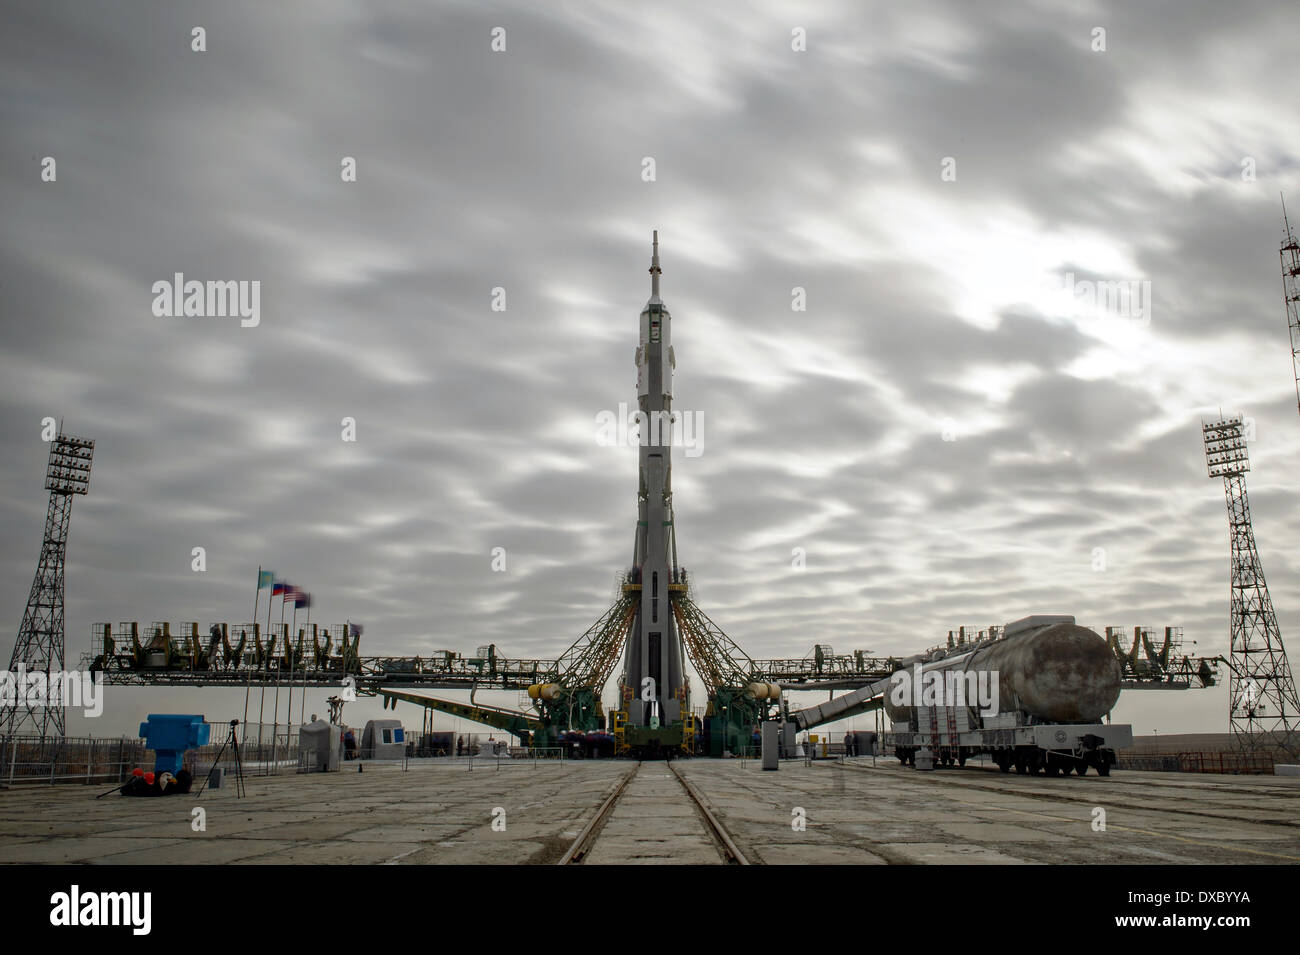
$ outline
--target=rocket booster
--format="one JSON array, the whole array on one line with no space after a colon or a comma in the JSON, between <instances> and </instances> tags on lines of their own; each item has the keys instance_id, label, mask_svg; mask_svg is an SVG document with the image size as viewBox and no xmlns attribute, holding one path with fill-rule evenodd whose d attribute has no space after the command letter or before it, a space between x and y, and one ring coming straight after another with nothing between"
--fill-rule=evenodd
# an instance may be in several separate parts
<instances>
[{"instance_id":1,"label":"rocket booster","mask_svg":"<svg viewBox=\"0 0 1300 955\"><path fill-rule=\"evenodd\" d=\"M671 316L659 296L660 265L656 230L653 237L650 298L639 316L640 336L635 355L640 421L643 435L639 450L638 516L633 558L633 582L641 584L640 603L630 630L625 664L626 684L634 693L629 708L629 723L640 726L668 725L683 718L684 654L671 607L670 588L680 586L676 557L671 489L672 374L675 363L670 338Z\"/></svg>"}]
</instances>

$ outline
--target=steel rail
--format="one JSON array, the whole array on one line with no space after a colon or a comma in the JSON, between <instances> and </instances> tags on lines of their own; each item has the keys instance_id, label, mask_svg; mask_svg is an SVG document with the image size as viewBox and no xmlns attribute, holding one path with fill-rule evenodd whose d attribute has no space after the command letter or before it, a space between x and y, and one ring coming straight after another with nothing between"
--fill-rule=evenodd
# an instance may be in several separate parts
<instances>
[{"instance_id":1,"label":"steel rail","mask_svg":"<svg viewBox=\"0 0 1300 955\"><path fill-rule=\"evenodd\" d=\"M614 790L609 794L557 863L557 865L567 865L580 863L594 843L596 835L639 768L639 764L625 774Z\"/></svg>"},{"instance_id":2,"label":"steel rail","mask_svg":"<svg viewBox=\"0 0 1300 955\"><path fill-rule=\"evenodd\" d=\"M741 851L725 828L710 810L695 787L677 771L671 760L668 767L699 810L725 858L726 864L749 865L749 861Z\"/></svg>"}]
</instances>

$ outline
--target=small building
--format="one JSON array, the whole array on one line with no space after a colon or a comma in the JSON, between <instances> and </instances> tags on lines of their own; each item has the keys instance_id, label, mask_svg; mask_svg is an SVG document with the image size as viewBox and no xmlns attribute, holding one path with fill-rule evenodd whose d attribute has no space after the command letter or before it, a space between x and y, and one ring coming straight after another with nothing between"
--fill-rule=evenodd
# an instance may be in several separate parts
<instances>
[{"instance_id":1,"label":"small building","mask_svg":"<svg viewBox=\"0 0 1300 955\"><path fill-rule=\"evenodd\" d=\"M324 772L339 771L343 758L343 730L341 726L317 719L300 727L299 754L299 770L306 772Z\"/></svg>"},{"instance_id":2,"label":"small building","mask_svg":"<svg viewBox=\"0 0 1300 955\"><path fill-rule=\"evenodd\" d=\"M363 759L399 759L405 756L406 748L404 729L400 720L394 719L369 720L364 728L361 746L361 754Z\"/></svg>"}]
</instances>

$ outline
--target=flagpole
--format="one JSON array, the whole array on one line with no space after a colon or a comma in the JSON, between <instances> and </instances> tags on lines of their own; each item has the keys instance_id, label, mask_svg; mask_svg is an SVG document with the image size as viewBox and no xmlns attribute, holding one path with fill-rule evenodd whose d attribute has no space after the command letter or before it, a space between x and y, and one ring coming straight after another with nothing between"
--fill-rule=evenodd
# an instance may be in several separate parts
<instances>
[{"instance_id":1,"label":"flagpole","mask_svg":"<svg viewBox=\"0 0 1300 955\"><path fill-rule=\"evenodd\" d=\"M286 710L286 753L287 755L289 740L288 740L291 718L292 688L293 690L292 678L293 674L291 665L289 689L289 695ZM291 634L296 635L296 613L298 604L299 594L295 591L295 603L292 615ZM292 643L289 634L286 634L286 658L292 659ZM278 696L279 668L277 668L277 721L278 719Z\"/></svg>"},{"instance_id":2,"label":"flagpole","mask_svg":"<svg viewBox=\"0 0 1300 955\"><path fill-rule=\"evenodd\" d=\"M286 731L288 734L288 728L291 721L292 685L293 670L291 665L290 676L289 695L286 712ZM295 592L295 605L293 610L291 628L291 634L296 635L296 616L299 594ZM286 657L292 659L292 644L289 635L286 635Z\"/></svg>"},{"instance_id":3,"label":"flagpole","mask_svg":"<svg viewBox=\"0 0 1300 955\"><path fill-rule=\"evenodd\" d=\"M275 687L273 724L272 745L272 774L278 775L278 765L277 761L278 751L278 703L280 684L280 668L277 663L277 681ZM280 625L280 630L283 631L284 606L290 586L286 584L285 591L282 597L282 609ZM288 639L286 634L286 644Z\"/></svg>"},{"instance_id":4,"label":"flagpole","mask_svg":"<svg viewBox=\"0 0 1300 955\"><path fill-rule=\"evenodd\" d=\"M291 641L286 636L286 657L290 662L290 676L289 689L286 711L286 756L288 755L291 742L291 724L292 702L294 667L296 663L293 652ZM295 620L294 629L296 634L296 601L295 604Z\"/></svg>"},{"instance_id":5,"label":"flagpole","mask_svg":"<svg viewBox=\"0 0 1300 955\"><path fill-rule=\"evenodd\" d=\"M292 707L293 681L302 645L302 634L296 630L296 612L298 604L298 598L296 594L292 629L297 640L296 651L288 639L286 639L286 656L290 661L290 679L288 687L288 697L286 707L286 756L288 756L291 749ZM310 607L310 600L308 596L308 604Z\"/></svg>"},{"instance_id":6,"label":"flagpole","mask_svg":"<svg viewBox=\"0 0 1300 955\"><path fill-rule=\"evenodd\" d=\"M266 687L265 674L267 663L258 639L258 652L262 659L260 665L263 671L261 682L261 691L259 709L258 758L263 760L263 731L265 692ZM268 601L268 610L267 631L270 636L272 606L274 595L274 582L273 580L272 594ZM255 641L257 637L255 632Z\"/></svg>"},{"instance_id":7,"label":"flagpole","mask_svg":"<svg viewBox=\"0 0 1300 955\"><path fill-rule=\"evenodd\" d=\"M303 669L303 680L300 699L300 727L302 726L304 718L305 710L306 677L306 668L304 664ZM305 632L310 632L310 624L311 602L309 599L307 606L307 621L305 625ZM313 639L313 648L316 643Z\"/></svg>"},{"instance_id":8,"label":"flagpole","mask_svg":"<svg viewBox=\"0 0 1300 955\"><path fill-rule=\"evenodd\" d=\"M280 669L277 665L277 680L275 690L272 745L272 775L278 775L278 701L280 685Z\"/></svg>"},{"instance_id":9,"label":"flagpole","mask_svg":"<svg viewBox=\"0 0 1300 955\"><path fill-rule=\"evenodd\" d=\"M262 588L262 568L259 564L257 580L257 588L255 594L255 602L254 613L252 618L255 630L260 604L260 591ZM250 692L251 692L251 674L246 683L246 694L244 712L244 722L246 727ZM236 661L236 666L242 665L242 659ZM240 654L242 658L243 652L241 648Z\"/></svg>"},{"instance_id":10,"label":"flagpole","mask_svg":"<svg viewBox=\"0 0 1300 955\"><path fill-rule=\"evenodd\" d=\"M255 604L254 613L252 619L256 622L258 613L260 597L260 591L262 588L262 583L261 576L262 570L261 565L259 565L257 577L257 588L255 594Z\"/></svg>"}]
</instances>

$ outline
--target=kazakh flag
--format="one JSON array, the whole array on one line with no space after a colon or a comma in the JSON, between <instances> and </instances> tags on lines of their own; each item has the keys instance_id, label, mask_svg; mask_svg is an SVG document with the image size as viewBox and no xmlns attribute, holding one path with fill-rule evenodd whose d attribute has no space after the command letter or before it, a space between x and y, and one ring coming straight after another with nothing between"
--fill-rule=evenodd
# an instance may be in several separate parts
<instances>
[{"instance_id":1,"label":"kazakh flag","mask_svg":"<svg viewBox=\"0 0 1300 955\"><path fill-rule=\"evenodd\" d=\"M261 571L259 575L258 588L259 591L264 588L270 586L274 583L274 575L272 571Z\"/></svg>"}]
</instances>

